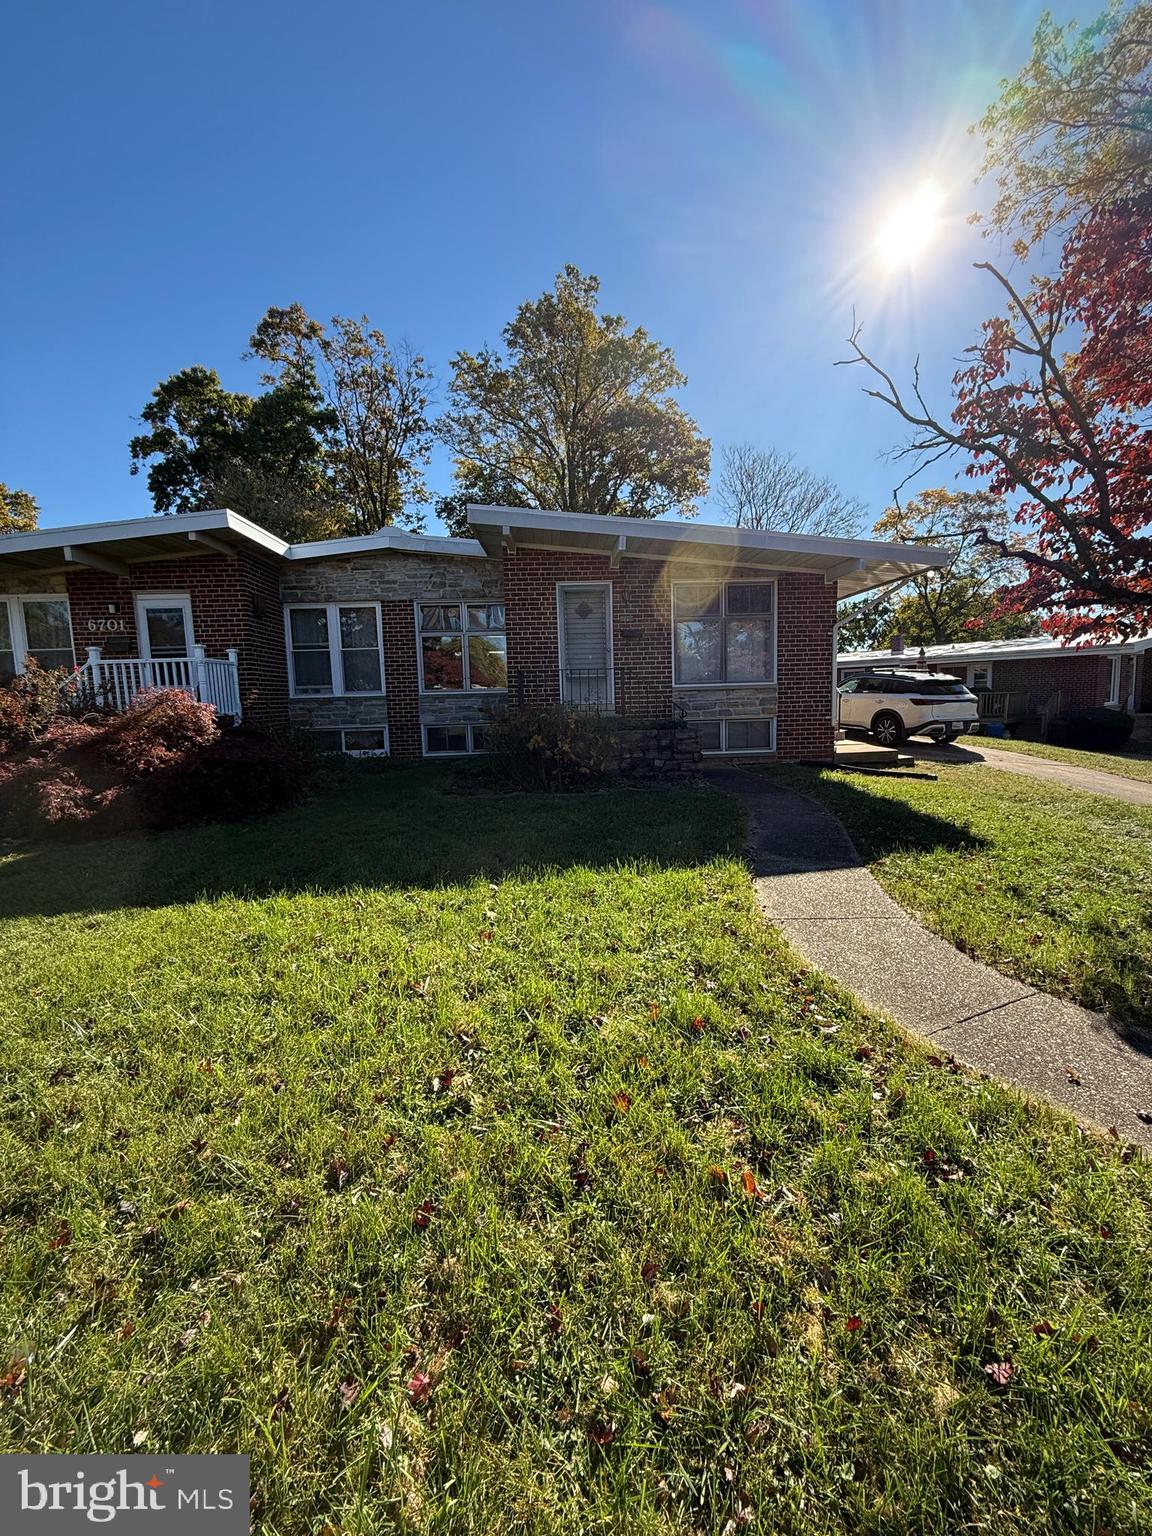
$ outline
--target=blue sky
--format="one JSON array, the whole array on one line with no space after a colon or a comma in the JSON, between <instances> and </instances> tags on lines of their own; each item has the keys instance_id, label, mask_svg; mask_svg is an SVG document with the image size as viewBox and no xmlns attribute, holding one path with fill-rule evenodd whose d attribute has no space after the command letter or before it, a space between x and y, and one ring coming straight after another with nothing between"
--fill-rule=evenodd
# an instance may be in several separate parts
<instances>
[{"instance_id":1,"label":"blue sky","mask_svg":"<svg viewBox=\"0 0 1152 1536\"><path fill-rule=\"evenodd\" d=\"M881 512L899 472L881 456L901 438L894 416L861 395L859 372L835 368L855 308L866 339L896 365L919 352L931 396L945 404L952 361L992 302L987 281L969 267L989 251L964 216L986 197L971 186L979 148L965 130L1025 59L1039 6L1006 0L455 0L263 0L60 4L13 10L6 25L4 117L6 232L0 255L5 324L0 390L0 479L36 494L47 525L141 515L152 509L142 477L129 477L127 441L156 381L192 362L216 367L230 388L255 388L255 370L239 356L265 307L299 301L316 316L364 312L392 338L407 337L436 367L443 395L453 351L495 341L520 300L539 294L569 260L602 278L604 303L672 347L689 381L681 401L718 446L740 438L789 450ZM947 226L938 247L909 275L880 275L869 246L886 206L929 174L947 190ZM451 462L437 454L432 490L449 489Z\"/></svg>"}]
</instances>

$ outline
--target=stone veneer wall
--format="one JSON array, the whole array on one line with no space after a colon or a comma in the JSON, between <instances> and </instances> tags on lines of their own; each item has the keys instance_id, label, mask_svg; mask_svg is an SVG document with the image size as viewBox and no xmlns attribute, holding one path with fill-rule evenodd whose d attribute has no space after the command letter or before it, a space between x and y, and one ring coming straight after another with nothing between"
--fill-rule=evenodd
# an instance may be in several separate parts
<instances>
[{"instance_id":1,"label":"stone veneer wall","mask_svg":"<svg viewBox=\"0 0 1152 1536\"><path fill-rule=\"evenodd\" d=\"M482 719L485 704L504 699L502 693L453 692L419 693L415 603L501 601L503 597L500 563L480 557L383 551L373 553L290 562L281 569L281 603L374 602L381 603L385 670L385 696L376 698L338 698L290 700L292 722L304 729L388 725L391 755L405 759L422 756L421 724L474 722Z\"/></svg>"}]
</instances>

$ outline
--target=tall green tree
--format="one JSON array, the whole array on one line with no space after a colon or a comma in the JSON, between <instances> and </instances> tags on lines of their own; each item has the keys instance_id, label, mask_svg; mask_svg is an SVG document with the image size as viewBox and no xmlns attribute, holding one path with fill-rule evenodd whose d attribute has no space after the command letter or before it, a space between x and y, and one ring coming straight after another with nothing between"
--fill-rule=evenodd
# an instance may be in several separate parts
<instances>
[{"instance_id":1,"label":"tall green tree","mask_svg":"<svg viewBox=\"0 0 1152 1536\"><path fill-rule=\"evenodd\" d=\"M224 390L216 371L194 365L159 383L140 416L147 430L130 440L133 475L147 468L147 481L156 512L177 514L226 505L288 539L320 538L341 531L342 510L327 470L325 448L335 423L312 385L296 376L256 396Z\"/></svg>"},{"instance_id":2,"label":"tall green tree","mask_svg":"<svg viewBox=\"0 0 1152 1536\"><path fill-rule=\"evenodd\" d=\"M326 461L334 492L346 509L347 533L368 533L397 523L417 528L423 521L410 504L429 500L423 473L434 440L428 414L432 375L424 359L405 344L394 347L366 318L333 317L327 327L310 317L300 304L268 309L250 340L248 355L267 364L264 383L281 388L295 384L307 391L317 390L333 425L326 444Z\"/></svg>"},{"instance_id":3,"label":"tall green tree","mask_svg":"<svg viewBox=\"0 0 1152 1536\"><path fill-rule=\"evenodd\" d=\"M0 534L32 531L38 526L39 506L34 496L26 491L9 487L0 481Z\"/></svg>"},{"instance_id":4,"label":"tall green tree","mask_svg":"<svg viewBox=\"0 0 1152 1536\"><path fill-rule=\"evenodd\" d=\"M986 493L935 488L924 491L903 505L890 507L873 527L877 537L895 542L939 547L950 551L947 564L918 573L894 599L884 618L891 634L902 634L907 642L918 645L955 643L967 640L1015 638L1037 632L1038 624L1031 614L999 614L1004 586L1019 576L983 542L979 530L1006 531L1008 519L1002 508Z\"/></svg>"},{"instance_id":5,"label":"tall green tree","mask_svg":"<svg viewBox=\"0 0 1152 1536\"><path fill-rule=\"evenodd\" d=\"M458 492L495 485L510 504L586 513L652 517L674 511L690 516L707 487L711 445L672 396L687 383L670 352L638 327L629 330L622 316L599 313L599 280L569 265L559 274L553 290L522 304L503 332L504 351L459 352L454 359L449 408L440 421L441 436L454 452ZM463 533L458 515L448 525Z\"/></svg>"},{"instance_id":6,"label":"tall green tree","mask_svg":"<svg viewBox=\"0 0 1152 1536\"><path fill-rule=\"evenodd\" d=\"M1017 77L1004 82L1000 98L989 108L979 125L987 144L983 173L994 177L998 195L989 222L999 232L1017 234L1026 248L1054 228L1077 222L1091 208L1137 198L1152 189L1152 4L1114 0L1105 12L1089 25L1057 25L1050 13L1044 12L1035 32L1031 57Z\"/></svg>"}]
</instances>

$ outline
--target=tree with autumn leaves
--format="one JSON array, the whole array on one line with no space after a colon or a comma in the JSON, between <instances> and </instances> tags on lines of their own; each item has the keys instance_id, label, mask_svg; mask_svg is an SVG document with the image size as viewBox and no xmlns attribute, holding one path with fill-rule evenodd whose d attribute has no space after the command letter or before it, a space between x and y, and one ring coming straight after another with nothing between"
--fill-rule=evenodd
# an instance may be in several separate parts
<instances>
[{"instance_id":1,"label":"tree with autumn leaves","mask_svg":"<svg viewBox=\"0 0 1152 1536\"><path fill-rule=\"evenodd\" d=\"M966 503L955 527L1017 573L1000 595L1002 611L1043 612L1045 629L1063 637L1126 637L1152 629L1152 129L1152 4L1117 8L1070 44L1067 30L1042 23L1030 67L1004 91L1020 120L1029 113L1030 132L1022 141L1001 135L1001 196L992 219L1002 231L1024 220L1015 254L1023 261L1043 232L1061 235L1058 269L1019 282L991 261L978 263L1001 298L1001 311L985 322L954 379L951 416L932 410L917 369L905 385L864 349L859 328L851 335L849 364L861 365L873 375L867 391L901 416L913 433L899 453L917 468L955 455L989 499ZM1077 145L1040 132L1044 112L1073 121L1112 123L1111 135L1083 136ZM1107 199L1081 206L1078 188L1100 189ZM987 505L1005 509L1009 521L994 523L984 512ZM1063 165L1070 185L1054 185Z\"/></svg>"}]
</instances>

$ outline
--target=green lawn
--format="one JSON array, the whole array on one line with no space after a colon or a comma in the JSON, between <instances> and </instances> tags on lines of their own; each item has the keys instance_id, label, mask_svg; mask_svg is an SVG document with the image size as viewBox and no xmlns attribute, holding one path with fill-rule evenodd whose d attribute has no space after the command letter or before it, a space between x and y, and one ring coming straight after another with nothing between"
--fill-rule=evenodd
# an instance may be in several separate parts
<instances>
[{"instance_id":1,"label":"green lawn","mask_svg":"<svg viewBox=\"0 0 1152 1536\"><path fill-rule=\"evenodd\" d=\"M1007 974L1146 1028L1152 1027L1152 810L983 767L934 763L937 782L802 769L771 770L796 787L817 796L843 821L879 881L895 899L955 945Z\"/></svg>"},{"instance_id":2,"label":"green lawn","mask_svg":"<svg viewBox=\"0 0 1152 1536\"><path fill-rule=\"evenodd\" d=\"M443 774L399 769L354 779L298 811L257 823L70 850L15 849L1 864L0 1309L11 1358L0 1362L0 1450L250 1450L258 1531L293 1536L495 1532L931 1536L962 1531L1133 1533L1152 1529L1152 1168L908 1046L800 965L754 914L737 805L710 793L490 799L439 795Z\"/></svg>"},{"instance_id":3,"label":"green lawn","mask_svg":"<svg viewBox=\"0 0 1152 1536\"><path fill-rule=\"evenodd\" d=\"M1152 782L1152 753L1129 751L1107 753L1089 751L1015 739L1003 739L989 736L970 739L961 744L971 746L978 750L985 748L1014 752L1089 769L1112 773L1122 777Z\"/></svg>"}]
</instances>

